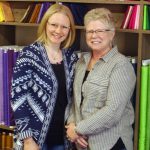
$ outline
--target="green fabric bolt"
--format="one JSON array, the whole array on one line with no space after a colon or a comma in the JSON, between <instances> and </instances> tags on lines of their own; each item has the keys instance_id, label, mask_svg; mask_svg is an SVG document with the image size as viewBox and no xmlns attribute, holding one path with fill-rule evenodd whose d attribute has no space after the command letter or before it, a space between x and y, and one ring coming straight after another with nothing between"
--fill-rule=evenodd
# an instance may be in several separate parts
<instances>
[{"instance_id":1,"label":"green fabric bolt","mask_svg":"<svg viewBox=\"0 0 150 150\"><path fill-rule=\"evenodd\" d=\"M146 29L147 25L147 19L146 21L147 17L147 14L148 16L147 11L148 6L146 5L144 5L144 9L143 18L143 30L146 30L147 28Z\"/></svg>"},{"instance_id":2,"label":"green fabric bolt","mask_svg":"<svg viewBox=\"0 0 150 150\"><path fill-rule=\"evenodd\" d=\"M146 119L147 101L147 97L148 89L147 91L148 83L148 65L144 66L142 66L141 69L141 90L140 105L140 121L139 136L139 150L146 150L145 147L146 131L146 121L147 117Z\"/></svg>"},{"instance_id":3,"label":"green fabric bolt","mask_svg":"<svg viewBox=\"0 0 150 150\"><path fill-rule=\"evenodd\" d=\"M146 132L146 149L144 150L149 150L150 148L150 65L149 63L148 70L148 83L147 98L147 117Z\"/></svg>"}]
</instances>

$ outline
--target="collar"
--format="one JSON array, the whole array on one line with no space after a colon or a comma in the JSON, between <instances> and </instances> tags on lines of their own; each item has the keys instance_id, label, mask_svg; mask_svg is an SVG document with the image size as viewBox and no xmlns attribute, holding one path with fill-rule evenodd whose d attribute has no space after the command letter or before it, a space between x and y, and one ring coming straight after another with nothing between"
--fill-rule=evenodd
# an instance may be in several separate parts
<instances>
[{"instance_id":1,"label":"collar","mask_svg":"<svg viewBox=\"0 0 150 150\"><path fill-rule=\"evenodd\" d=\"M102 59L106 62L108 62L114 55L118 53L118 49L117 46L114 46L112 49L101 58Z\"/></svg>"},{"instance_id":2,"label":"collar","mask_svg":"<svg viewBox=\"0 0 150 150\"><path fill-rule=\"evenodd\" d=\"M101 58L99 59L102 60L106 62L108 62L114 55L118 53L118 49L117 46L114 46L112 49ZM83 58L85 62L89 62L89 61L91 57L91 52L87 52L89 53L84 53L83 56Z\"/></svg>"}]
</instances>

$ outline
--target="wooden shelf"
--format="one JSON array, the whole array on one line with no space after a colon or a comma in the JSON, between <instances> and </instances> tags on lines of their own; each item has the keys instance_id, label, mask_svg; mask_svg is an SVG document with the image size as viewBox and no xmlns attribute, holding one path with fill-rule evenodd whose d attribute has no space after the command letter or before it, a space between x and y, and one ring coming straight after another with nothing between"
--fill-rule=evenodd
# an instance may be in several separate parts
<instances>
[{"instance_id":1,"label":"wooden shelf","mask_svg":"<svg viewBox=\"0 0 150 150\"><path fill-rule=\"evenodd\" d=\"M29 27L27 26L33 27L37 27L38 25L39 24L31 23L26 23L12 22L0 22L0 25L13 26L24 26Z\"/></svg>"},{"instance_id":2,"label":"wooden shelf","mask_svg":"<svg viewBox=\"0 0 150 150\"><path fill-rule=\"evenodd\" d=\"M142 1L125 1L119 0L121 1L117 0L91 0L93 1L89 0L0 0L3 1L8 1L13 2L11 1L16 2L62 2L77 3L92 3L107 4L140 4L144 2ZM147 5L148 3L149 2L144 1Z\"/></svg>"},{"instance_id":3,"label":"wooden shelf","mask_svg":"<svg viewBox=\"0 0 150 150\"><path fill-rule=\"evenodd\" d=\"M145 34L150 34L150 30L142 30L142 33Z\"/></svg>"},{"instance_id":4,"label":"wooden shelf","mask_svg":"<svg viewBox=\"0 0 150 150\"><path fill-rule=\"evenodd\" d=\"M144 1L143 4L148 5L150 5L150 2L148 1Z\"/></svg>"},{"instance_id":5,"label":"wooden shelf","mask_svg":"<svg viewBox=\"0 0 150 150\"><path fill-rule=\"evenodd\" d=\"M19 26L32 27L38 27L39 25L40 24L32 23L26 23L12 22L0 22L0 25L9 26ZM76 29L84 29L84 27L82 26L76 26Z\"/></svg>"},{"instance_id":6,"label":"wooden shelf","mask_svg":"<svg viewBox=\"0 0 150 150\"><path fill-rule=\"evenodd\" d=\"M27 26L32 27L38 27L39 25L40 24L32 23L25 23L11 22L0 22L0 25L13 26L22 26L29 27ZM139 30L124 29L122 29L116 28L116 31L119 32L124 32L135 33L139 33ZM77 24L76 29L78 29L83 30L84 28L84 26L78 26ZM150 31L143 31L143 33L145 33L149 34L150 32Z\"/></svg>"},{"instance_id":7,"label":"wooden shelf","mask_svg":"<svg viewBox=\"0 0 150 150\"><path fill-rule=\"evenodd\" d=\"M139 4L142 2L140 1L123 1L109 0L71 0L71 3L91 3L106 4ZM58 0L58 2L70 2L70 0Z\"/></svg>"},{"instance_id":8,"label":"wooden shelf","mask_svg":"<svg viewBox=\"0 0 150 150\"><path fill-rule=\"evenodd\" d=\"M14 132L14 127L9 127L4 125L0 125L0 132L3 131L10 132Z\"/></svg>"},{"instance_id":9,"label":"wooden shelf","mask_svg":"<svg viewBox=\"0 0 150 150\"><path fill-rule=\"evenodd\" d=\"M57 0L0 0L1 1L15 2L57 2Z\"/></svg>"}]
</instances>

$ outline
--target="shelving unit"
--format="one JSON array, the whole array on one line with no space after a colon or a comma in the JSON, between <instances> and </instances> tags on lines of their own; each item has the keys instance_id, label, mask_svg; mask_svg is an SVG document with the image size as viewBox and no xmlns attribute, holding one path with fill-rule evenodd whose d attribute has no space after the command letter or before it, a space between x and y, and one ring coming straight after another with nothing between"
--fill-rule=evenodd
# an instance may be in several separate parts
<instances>
[{"instance_id":1,"label":"shelving unit","mask_svg":"<svg viewBox=\"0 0 150 150\"><path fill-rule=\"evenodd\" d=\"M8 127L4 125L0 125L0 132L4 131L7 132L13 133L14 132L14 128L12 127Z\"/></svg>"},{"instance_id":2,"label":"shelving unit","mask_svg":"<svg viewBox=\"0 0 150 150\"><path fill-rule=\"evenodd\" d=\"M114 13L117 13L124 14L126 9L128 5L132 5L139 4L140 6L140 21L139 30L121 29L118 26L116 29L116 38L115 40L121 53L125 54L127 56L137 56L137 78L136 99L135 120L134 141L134 150L138 150L138 140L139 118L139 109L140 87L140 75L141 63L142 59L145 59L150 58L150 31L147 31L142 29L143 16L143 9L144 5L150 5L150 2L145 1L141 0L137 1L128 1L106 0L53 0L0 0L0 1L9 1L13 10L13 11L15 18L15 22L1 22L0 25L0 44L1 46L6 45L14 45L14 44L22 46L27 45L33 42L36 38L36 33L38 25L38 24L23 23L19 23L19 21L23 15L29 4L35 2L54 2L59 3L57 2L70 3L81 3L87 5L90 9L92 8L101 7L105 7L109 9ZM82 26L76 26L76 29L80 31L81 35L80 44L80 50L83 51L87 51L88 49L86 44L85 43L84 30L83 32L84 27Z\"/></svg>"},{"instance_id":3,"label":"shelving unit","mask_svg":"<svg viewBox=\"0 0 150 150\"><path fill-rule=\"evenodd\" d=\"M13 138L14 128L13 127L9 127L2 125L0 125L0 148L1 150L4 149L8 149L12 150L13 148Z\"/></svg>"}]
</instances>

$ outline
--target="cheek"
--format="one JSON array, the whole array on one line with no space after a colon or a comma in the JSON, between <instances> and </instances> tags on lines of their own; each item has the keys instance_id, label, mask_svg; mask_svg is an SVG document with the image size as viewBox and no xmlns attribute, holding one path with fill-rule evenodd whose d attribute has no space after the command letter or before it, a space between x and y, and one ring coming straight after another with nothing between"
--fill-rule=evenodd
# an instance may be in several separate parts
<instances>
[{"instance_id":1,"label":"cheek","mask_svg":"<svg viewBox=\"0 0 150 150\"><path fill-rule=\"evenodd\" d=\"M86 43L90 48L92 46L91 42L87 39L86 38Z\"/></svg>"},{"instance_id":2,"label":"cheek","mask_svg":"<svg viewBox=\"0 0 150 150\"><path fill-rule=\"evenodd\" d=\"M52 31L48 28L46 28L46 32L47 36L50 36Z\"/></svg>"},{"instance_id":3,"label":"cheek","mask_svg":"<svg viewBox=\"0 0 150 150\"><path fill-rule=\"evenodd\" d=\"M90 39L87 35L86 37L86 43L88 44L90 41Z\"/></svg>"},{"instance_id":4,"label":"cheek","mask_svg":"<svg viewBox=\"0 0 150 150\"><path fill-rule=\"evenodd\" d=\"M103 42L109 44L113 41L113 36L114 38L113 34L108 34L107 36L103 37Z\"/></svg>"},{"instance_id":5,"label":"cheek","mask_svg":"<svg viewBox=\"0 0 150 150\"><path fill-rule=\"evenodd\" d=\"M69 36L69 32L71 31L67 31L64 33L65 37L68 37Z\"/></svg>"},{"instance_id":6,"label":"cheek","mask_svg":"<svg viewBox=\"0 0 150 150\"><path fill-rule=\"evenodd\" d=\"M113 33L115 32L111 33L109 37L110 41L112 41L114 37L115 33Z\"/></svg>"}]
</instances>

